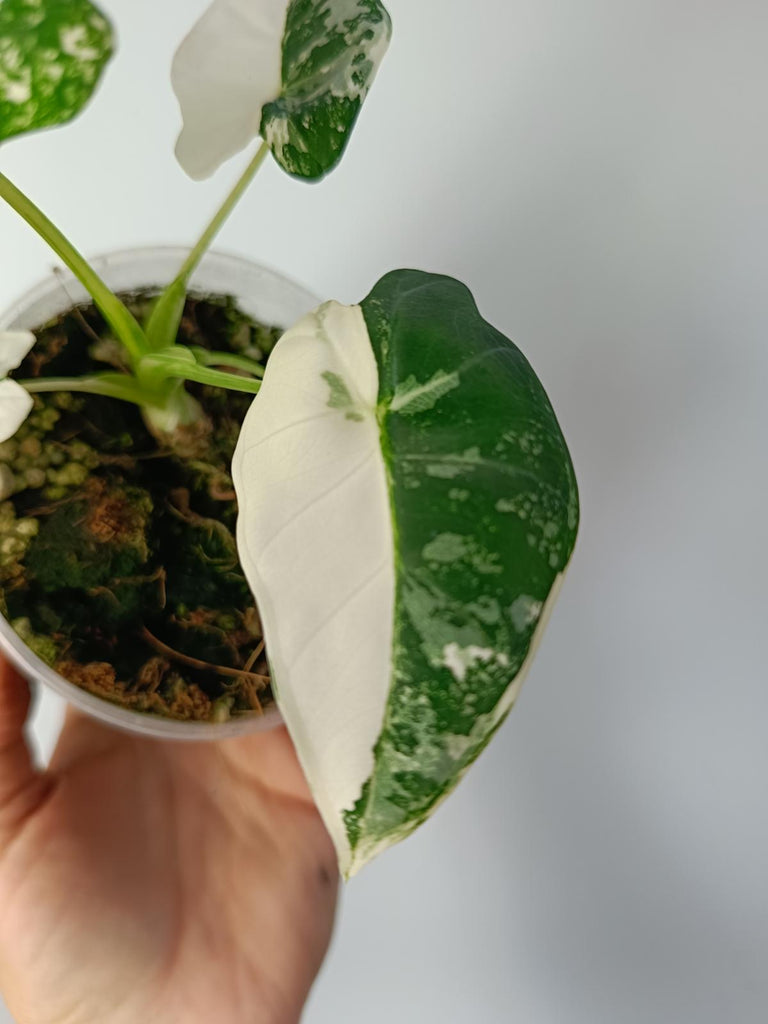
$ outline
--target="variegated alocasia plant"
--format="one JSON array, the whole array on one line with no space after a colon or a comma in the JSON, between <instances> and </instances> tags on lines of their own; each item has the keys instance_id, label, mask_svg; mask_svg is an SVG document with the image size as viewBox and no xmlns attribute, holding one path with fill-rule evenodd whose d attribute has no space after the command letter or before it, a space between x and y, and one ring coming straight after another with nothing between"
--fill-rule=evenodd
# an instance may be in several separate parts
<instances>
[{"instance_id":1,"label":"variegated alocasia plant","mask_svg":"<svg viewBox=\"0 0 768 1024\"><path fill-rule=\"evenodd\" d=\"M347 877L425 820L481 752L512 706L574 547L578 518L577 487L566 445L544 391L519 349L481 318L468 289L447 277L400 270L385 276L358 307L327 303L285 333L264 368L243 357L182 347L175 340L191 274L270 151L289 175L315 181L333 169L342 153L391 37L391 21L380 0L216 0L185 38L173 62L172 79L185 122L176 148L180 162L192 177L206 177L258 136L263 142L144 324L137 322L66 238L19 189L0 173L0 195L42 235L86 287L127 352L128 370L68 379L9 380L34 338L17 333L0 336L0 440L15 433L38 390L85 391L137 403L156 434L170 440L201 413L184 383L193 380L255 394L232 465L240 506L237 547L262 614L276 697ZM0 0L0 140L70 119L86 102L113 50L110 24L88 0Z\"/></svg>"}]
</instances>

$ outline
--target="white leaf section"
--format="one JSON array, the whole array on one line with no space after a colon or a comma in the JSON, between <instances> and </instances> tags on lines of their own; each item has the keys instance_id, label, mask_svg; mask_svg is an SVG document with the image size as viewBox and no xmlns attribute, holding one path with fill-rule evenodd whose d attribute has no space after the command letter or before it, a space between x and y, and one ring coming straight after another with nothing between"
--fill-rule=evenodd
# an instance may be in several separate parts
<instances>
[{"instance_id":1,"label":"white leaf section","mask_svg":"<svg viewBox=\"0 0 768 1024\"><path fill-rule=\"evenodd\" d=\"M277 99L281 91L282 40L289 0L215 0L183 41L173 61L172 84L180 104L184 125L176 147L177 159L190 177L199 180L211 176L221 164L247 146L259 134L263 105Z\"/></svg>"},{"instance_id":2,"label":"white leaf section","mask_svg":"<svg viewBox=\"0 0 768 1024\"><path fill-rule=\"evenodd\" d=\"M35 335L28 331L0 331L0 379L6 377L11 371L19 366L35 344Z\"/></svg>"},{"instance_id":3,"label":"white leaf section","mask_svg":"<svg viewBox=\"0 0 768 1024\"><path fill-rule=\"evenodd\" d=\"M270 358L263 385L246 418L234 458L233 472L239 503L238 541L241 563L260 608L278 701L321 813L337 848L341 872L347 874L352 858L341 812L353 806L374 767L373 748L381 731L391 677L395 583L394 546L387 480L376 416L378 371L361 308L328 303L283 335Z\"/></svg>"},{"instance_id":4,"label":"white leaf section","mask_svg":"<svg viewBox=\"0 0 768 1024\"><path fill-rule=\"evenodd\" d=\"M30 394L15 381L8 379L0 380L0 443L8 440L16 433L31 411L33 406L33 400Z\"/></svg>"}]
</instances>

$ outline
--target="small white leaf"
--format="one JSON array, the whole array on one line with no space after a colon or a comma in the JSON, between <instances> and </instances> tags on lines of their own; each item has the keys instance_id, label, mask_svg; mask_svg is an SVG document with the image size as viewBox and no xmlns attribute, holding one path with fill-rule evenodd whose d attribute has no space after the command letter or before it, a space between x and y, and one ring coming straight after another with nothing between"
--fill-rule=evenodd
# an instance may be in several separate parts
<instances>
[{"instance_id":1,"label":"small white leaf","mask_svg":"<svg viewBox=\"0 0 768 1024\"><path fill-rule=\"evenodd\" d=\"M0 443L10 439L18 430L33 408L33 400L31 396L23 387L13 380L5 379L0 382Z\"/></svg>"},{"instance_id":2,"label":"small white leaf","mask_svg":"<svg viewBox=\"0 0 768 1024\"><path fill-rule=\"evenodd\" d=\"M199 180L211 176L222 163L239 152L259 135L263 107L279 97L282 86L281 72L282 42L289 0L215 0L182 43L173 61L172 82L185 123L176 148L177 159L192 178Z\"/></svg>"},{"instance_id":3,"label":"small white leaf","mask_svg":"<svg viewBox=\"0 0 768 1024\"><path fill-rule=\"evenodd\" d=\"M0 379L6 377L11 371L19 366L36 342L35 335L28 331L0 331Z\"/></svg>"}]
</instances>

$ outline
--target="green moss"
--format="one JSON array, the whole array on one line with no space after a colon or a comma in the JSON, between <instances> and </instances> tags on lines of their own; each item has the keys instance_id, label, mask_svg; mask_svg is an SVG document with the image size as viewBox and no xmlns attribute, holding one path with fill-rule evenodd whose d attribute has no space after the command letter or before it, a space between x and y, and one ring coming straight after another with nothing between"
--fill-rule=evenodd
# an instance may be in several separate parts
<instances>
[{"instance_id":1,"label":"green moss","mask_svg":"<svg viewBox=\"0 0 768 1024\"><path fill-rule=\"evenodd\" d=\"M241 423L252 397L192 384L189 388L214 425L196 462L160 450L134 406L97 396L37 395L31 416L13 440L0 445L0 610L17 626L31 647L71 681L102 698L136 710L183 719L223 720L257 710L272 699L261 678L269 675L265 652L251 659L261 642L259 617L238 560L234 535L237 512L229 466ZM67 315L39 332L36 347L17 373L21 376L65 376L104 370L104 357L112 358L108 330L96 309L83 306L77 316ZM238 311L233 301L189 300L178 338L182 343L245 353L261 360L271 350L281 331L256 324ZM231 674L248 663L252 673L246 678Z\"/></svg>"},{"instance_id":2,"label":"green moss","mask_svg":"<svg viewBox=\"0 0 768 1024\"><path fill-rule=\"evenodd\" d=\"M39 521L33 518L17 518L15 507L11 501L5 501L0 506L0 583L19 582L24 575L22 561L33 539L39 533Z\"/></svg>"},{"instance_id":3,"label":"green moss","mask_svg":"<svg viewBox=\"0 0 768 1024\"><path fill-rule=\"evenodd\" d=\"M153 502L147 491L134 487L120 489L110 486L96 478L83 499L64 503L45 518L38 535L27 554L26 565L30 576L46 593L66 588L88 590L109 584L112 580L135 575L143 569L149 556L147 532Z\"/></svg>"},{"instance_id":4,"label":"green moss","mask_svg":"<svg viewBox=\"0 0 768 1024\"><path fill-rule=\"evenodd\" d=\"M12 627L29 648L43 661L52 666L58 658L57 646L50 637L35 633L28 618L16 618L11 623Z\"/></svg>"}]
</instances>

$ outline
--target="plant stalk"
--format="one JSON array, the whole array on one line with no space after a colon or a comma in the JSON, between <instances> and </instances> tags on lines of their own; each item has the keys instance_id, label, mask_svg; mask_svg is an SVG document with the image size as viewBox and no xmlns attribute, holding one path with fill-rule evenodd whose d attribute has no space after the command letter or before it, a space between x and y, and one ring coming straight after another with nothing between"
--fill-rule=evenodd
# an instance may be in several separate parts
<instances>
[{"instance_id":1,"label":"plant stalk","mask_svg":"<svg viewBox=\"0 0 768 1024\"><path fill-rule=\"evenodd\" d=\"M125 347L134 363L145 353L147 346L142 328L127 308L90 266L85 259L63 234L28 197L17 188L4 174L0 173L0 198L4 199L36 232L49 246L75 275L91 296L117 337Z\"/></svg>"},{"instance_id":2,"label":"plant stalk","mask_svg":"<svg viewBox=\"0 0 768 1024\"><path fill-rule=\"evenodd\" d=\"M266 371L264 366L249 357L234 353L214 351L199 347L190 347L196 359L201 365L217 367L227 367L240 370L258 378L263 378Z\"/></svg>"},{"instance_id":3,"label":"plant stalk","mask_svg":"<svg viewBox=\"0 0 768 1024\"><path fill-rule=\"evenodd\" d=\"M158 362L152 366L150 361L155 357L148 357L143 364L148 369L145 379L160 382L171 379L180 379L223 388L227 390L251 394L257 394L261 386L261 380L233 374L196 363L170 357L158 358Z\"/></svg>"},{"instance_id":4,"label":"plant stalk","mask_svg":"<svg viewBox=\"0 0 768 1024\"><path fill-rule=\"evenodd\" d=\"M64 378L46 377L17 381L28 393L75 392L91 394L127 401L139 405L147 404L148 398L132 376L124 374L107 374L75 378Z\"/></svg>"},{"instance_id":5,"label":"plant stalk","mask_svg":"<svg viewBox=\"0 0 768 1024\"><path fill-rule=\"evenodd\" d=\"M185 261L177 277L179 281L183 280L186 284L202 258L252 182L270 151L269 145L264 141L228 196L205 230Z\"/></svg>"},{"instance_id":6,"label":"plant stalk","mask_svg":"<svg viewBox=\"0 0 768 1024\"><path fill-rule=\"evenodd\" d=\"M214 216L184 262L176 277L157 299L146 326L146 334L152 349L167 348L174 344L184 307L189 280L218 233L250 185L270 151L268 144L264 141L232 190Z\"/></svg>"}]
</instances>

